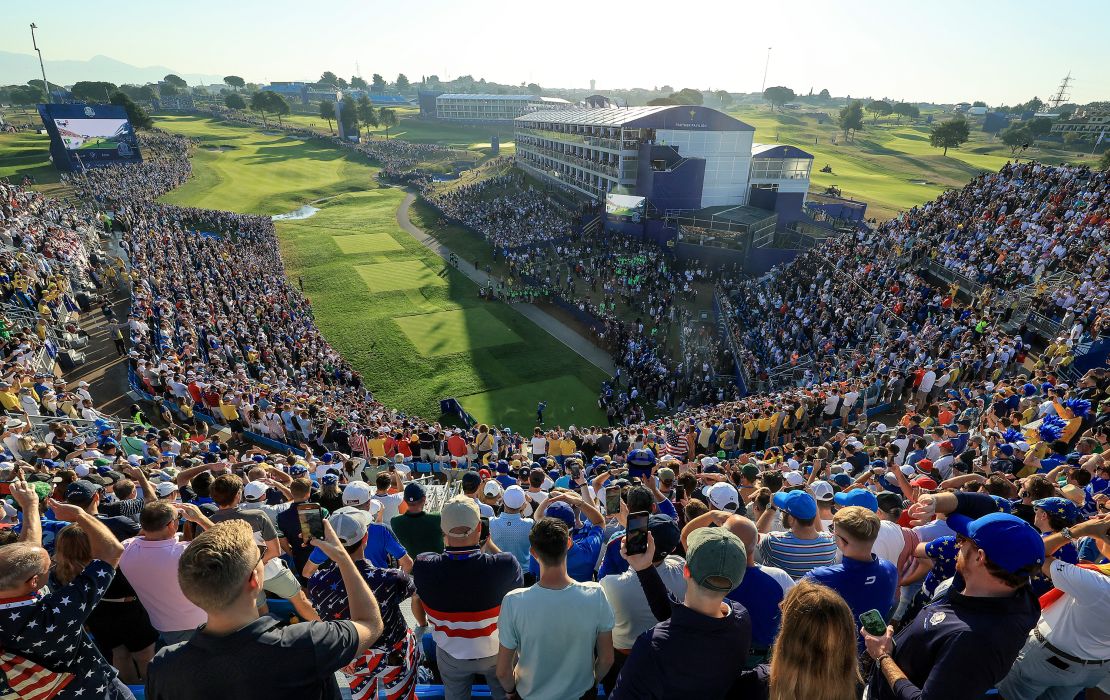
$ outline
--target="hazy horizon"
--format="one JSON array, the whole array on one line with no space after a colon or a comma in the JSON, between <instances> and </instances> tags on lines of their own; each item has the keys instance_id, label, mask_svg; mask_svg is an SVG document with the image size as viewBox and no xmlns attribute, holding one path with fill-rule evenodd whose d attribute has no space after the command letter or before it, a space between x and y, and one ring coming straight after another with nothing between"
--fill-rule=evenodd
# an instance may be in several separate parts
<instances>
[{"instance_id":1,"label":"hazy horizon","mask_svg":"<svg viewBox=\"0 0 1110 700\"><path fill-rule=\"evenodd\" d=\"M838 7L804 0L785 10L768 6L752 7L699 1L677 5L654 0L613 8L577 0L567 0L555 9L486 0L457 3L429 0L419 5L383 6L349 0L337 0L310 14L289 0L218 3L213 0L168 4L120 0L98 3L59 0L44 6L10 5L4 9L8 19L0 29L0 50L33 55L28 24L36 22L38 45L47 61L87 60L100 54L137 67L166 66L181 74L221 76L234 73L251 82L316 79L326 69L348 79L357 72L368 81L374 72L392 81L402 72L414 83L427 74L450 80L463 74L503 84L537 83L545 89L586 89L593 78L599 91L666 86L745 92L760 91L768 48L773 46L765 85L786 85L800 94L827 89L834 95L942 103L982 100L993 106L1049 98L1069 70L1074 79L1069 102L1083 103L1110 98L1105 66L1110 65L1110 45L1101 34L1110 21L1110 4L1083 0L1059 5L1056 15L1046 16L1045 5L1026 0L967 4L946 0L919 7L865 1Z\"/></svg>"}]
</instances>

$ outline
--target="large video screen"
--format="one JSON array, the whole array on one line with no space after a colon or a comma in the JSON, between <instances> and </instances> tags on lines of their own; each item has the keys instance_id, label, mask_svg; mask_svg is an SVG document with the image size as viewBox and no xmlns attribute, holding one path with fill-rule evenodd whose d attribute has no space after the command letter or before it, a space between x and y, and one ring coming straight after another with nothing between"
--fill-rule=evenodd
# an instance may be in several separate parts
<instances>
[{"instance_id":1,"label":"large video screen","mask_svg":"<svg viewBox=\"0 0 1110 700\"><path fill-rule=\"evenodd\" d=\"M51 156L58 170L70 171L116 163L141 161L137 140L125 110L121 107L113 105L51 105L39 105L39 111L44 125L51 138Z\"/></svg>"},{"instance_id":2,"label":"large video screen","mask_svg":"<svg viewBox=\"0 0 1110 700\"><path fill-rule=\"evenodd\" d=\"M646 197L629 195L611 194L606 194L606 210L607 218L614 220L620 220L638 222L643 218L645 206Z\"/></svg>"}]
</instances>

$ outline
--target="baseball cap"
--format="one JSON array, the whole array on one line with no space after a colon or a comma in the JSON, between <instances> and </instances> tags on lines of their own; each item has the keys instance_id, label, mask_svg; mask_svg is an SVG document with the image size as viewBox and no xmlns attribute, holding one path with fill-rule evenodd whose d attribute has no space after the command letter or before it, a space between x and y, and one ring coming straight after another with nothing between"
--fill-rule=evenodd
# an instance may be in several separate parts
<instances>
[{"instance_id":1,"label":"baseball cap","mask_svg":"<svg viewBox=\"0 0 1110 700\"><path fill-rule=\"evenodd\" d=\"M455 496L446 502L441 510L440 517L441 530L449 537L463 538L473 533L480 525L480 513L477 503L470 497L461 494Z\"/></svg>"},{"instance_id":2,"label":"baseball cap","mask_svg":"<svg viewBox=\"0 0 1110 700\"><path fill-rule=\"evenodd\" d=\"M87 480L78 480L68 485L64 494L67 503L81 507L89 505L93 500L95 496L101 489L101 487Z\"/></svg>"},{"instance_id":3,"label":"baseball cap","mask_svg":"<svg viewBox=\"0 0 1110 700\"><path fill-rule=\"evenodd\" d=\"M519 485L513 485L506 489L502 497L503 502L506 507L515 509L522 508L525 502L525 496L524 491Z\"/></svg>"},{"instance_id":4,"label":"baseball cap","mask_svg":"<svg viewBox=\"0 0 1110 700\"><path fill-rule=\"evenodd\" d=\"M357 480L347 484L342 493L342 498L344 505L356 506L364 504L371 499L370 487L366 482Z\"/></svg>"},{"instance_id":5,"label":"baseball cap","mask_svg":"<svg viewBox=\"0 0 1110 700\"><path fill-rule=\"evenodd\" d=\"M799 471L788 471L784 473L784 479L787 485L792 486L800 486L805 484L805 478Z\"/></svg>"},{"instance_id":6,"label":"baseball cap","mask_svg":"<svg viewBox=\"0 0 1110 700\"><path fill-rule=\"evenodd\" d=\"M1043 564L1045 556L1044 544L1040 534L1031 526L1019 517L1006 513L993 513L974 520L964 515L950 514L946 522L953 531L973 541L986 555L993 562L1005 570L1012 573L1022 568L1035 564Z\"/></svg>"},{"instance_id":7,"label":"baseball cap","mask_svg":"<svg viewBox=\"0 0 1110 700\"><path fill-rule=\"evenodd\" d=\"M468 471L462 475L462 485L463 489L468 491L477 489L482 480L480 475L477 473L472 471Z\"/></svg>"},{"instance_id":8,"label":"baseball cap","mask_svg":"<svg viewBox=\"0 0 1110 700\"><path fill-rule=\"evenodd\" d=\"M739 509L740 504L740 500L738 492L735 487L726 482L717 482L710 487L705 493L708 500L714 508L720 510L735 511Z\"/></svg>"},{"instance_id":9,"label":"baseball cap","mask_svg":"<svg viewBox=\"0 0 1110 700\"><path fill-rule=\"evenodd\" d=\"M892 513L903 508L903 501L902 497L895 493L888 491L884 491L876 495L877 508L886 513Z\"/></svg>"},{"instance_id":10,"label":"baseball cap","mask_svg":"<svg viewBox=\"0 0 1110 700\"><path fill-rule=\"evenodd\" d=\"M411 482L405 486L403 494L404 499L406 503L415 503L423 500L426 496L426 491L422 485L416 482Z\"/></svg>"},{"instance_id":11,"label":"baseball cap","mask_svg":"<svg viewBox=\"0 0 1110 700\"><path fill-rule=\"evenodd\" d=\"M861 506L873 512L877 511L878 507L878 503L875 495L866 489L858 488L846 492L835 494L834 499L837 504L841 506Z\"/></svg>"},{"instance_id":12,"label":"baseball cap","mask_svg":"<svg viewBox=\"0 0 1110 700\"><path fill-rule=\"evenodd\" d=\"M840 487L845 488L852 484L852 479L848 474L842 473L830 475L830 480Z\"/></svg>"},{"instance_id":13,"label":"baseball cap","mask_svg":"<svg viewBox=\"0 0 1110 700\"><path fill-rule=\"evenodd\" d=\"M1070 524L1075 523L1079 518L1080 513L1076 504L1066 498L1058 497L1055 496L1033 501L1033 507L1040 508L1049 514L1063 519Z\"/></svg>"},{"instance_id":14,"label":"baseball cap","mask_svg":"<svg viewBox=\"0 0 1110 700\"><path fill-rule=\"evenodd\" d=\"M496 481L491 480L487 482L483 488L484 495L492 497L500 496L502 493L501 485Z\"/></svg>"},{"instance_id":15,"label":"baseball cap","mask_svg":"<svg viewBox=\"0 0 1110 700\"><path fill-rule=\"evenodd\" d=\"M664 482L673 481L675 478L675 474L674 470L668 467L663 467L658 470L657 475L660 481Z\"/></svg>"},{"instance_id":16,"label":"baseball cap","mask_svg":"<svg viewBox=\"0 0 1110 700\"><path fill-rule=\"evenodd\" d=\"M680 543L680 531L677 523L671 517L661 514L654 514L649 517L648 528L654 540L656 549L656 556L669 554L675 551Z\"/></svg>"},{"instance_id":17,"label":"baseball cap","mask_svg":"<svg viewBox=\"0 0 1110 700\"><path fill-rule=\"evenodd\" d=\"M573 508L565 502L559 501L548 506L544 512L544 516L558 519L566 523L573 531L575 524L575 514Z\"/></svg>"},{"instance_id":18,"label":"baseball cap","mask_svg":"<svg viewBox=\"0 0 1110 700\"><path fill-rule=\"evenodd\" d=\"M256 481L246 483L243 488L243 500L247 502L257 502L262 500L265 496L267 489L266 485Z\"/></svg>"},{"instance_id":19,"label":"baseball cap","mask_svg":"<svg viewBox=\"0 0 1110 700\"><path fill-rule=\"evenodd\" d=\"M178 490L177 485L172 482L164 481L157 484L155 491L160 498L166 498Z\"/></svg>"},{"instance_id":20,"label":"baseball cap","mask_svg":"<svg viewBox=\"0 0 1110 700\"><path fill-rule=\"evenodd\" d=\"M773 500L774 505L794 517L804 520L816 518L817 506L815 498L807 492L803 491L791 491L774 493Z\"/></svg>"},{"instance_id":21,"label":"baseball cap","mask_svg":"<svg viewBox=\"0 0 1110 700\"><path fill-rule=\"evenodd\" d=\"M916 463L917 470L924 472L933 472L933 461L927 458L923 458Z\"/></svg>"},{"instance_id":22,"label":"baseball cap","mask_svg":"<svg viewBox=\"0 0 1110 700\"><path fill-rule=\"evenodd\" d=\"M701 587L720 592L729 592L740 584L746 571L747 555L742 540L725 528L700 528L689 535L687 542L687 568L693 581Z\"/></svg>"},{"instance_id":23,"label":"baseball cap","mask_svg":"<svg viewBox=\"0 0 1110 700\"><path fill-rule=\"evenodd\" d=\"M344 546L350 546L360 542L366 534L373 517L370 513L349 506L337 509L335 513L329 516L328 520L336 534Z\"/></svg>"},{"instance_id":24,"label":"baseball cap","mask_svg":"<svg viewBox=\"0 0 1110 700\"><path fill-rule=\"evenodd\" d=\"M932 491L930 490L935 490L939 487L937 483L933 478L922 475L914 479L910 482L912 486L916 486L922 489Z\"/></svg>"},{"instance_id":25,"label":"baseball cap","mask_svg":"<svg viewBox=\"0 0 1110 700\"><path fill-rule=\"evenodd\" d=\"M813 481L808 489L817 501L826 502L834 500L834 490L831 484L823 480Z\"/></svg>"}]
</instances>

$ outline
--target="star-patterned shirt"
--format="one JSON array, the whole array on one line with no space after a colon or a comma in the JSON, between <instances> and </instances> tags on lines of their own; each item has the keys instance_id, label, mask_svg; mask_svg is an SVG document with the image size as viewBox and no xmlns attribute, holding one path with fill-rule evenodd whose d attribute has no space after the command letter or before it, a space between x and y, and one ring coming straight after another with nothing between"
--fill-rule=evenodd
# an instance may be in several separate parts
<instances>
[{"instance_id":1,"label":"star-patterned shirt","mask_svg":"<svg viewBox=\"0 0 1110 700\"><path fill-rule=\"evenodd\" d=\"M924 580L922 587L927 599L931 598L939 585L956 574L956 559L959 549L955 536L943 536L925 544L925 552L933 561L933 568L929 571Z\"/></svg>"},{"instance_id":2,"label":"star-patterned shirt","mask_svg":"<svg viewBox=\"0 0 1110 700\"><path fill-rule=\"evenodd\" d=\"M94 560L71 582L46 595L35 595L17 599L0 600L0 642L6 650L25 657L53 671L73 674L73 680L56 696L56 700L90 700L116 697L114 679L117 672L104 658L83 629L83 624L107 590L115 574L115 569L104 561Z\"/></svg>"},{"instance_id":3,"label":"star-patterned shirt","mask_svg":"<svg viewBox=\"0 0 1110 700\"><path fill-rule=\"evenodd\" d=\"M378 602L383 623L383 632L372 648L387 650L406 636L407 624L399 605L413 595L416 589L412 577L399 569L375 567L366 560L359 560L354 563L373 592ZM340 570L335 565L328 565L315 573L307 583L308 598L323 620L346 620L351 619L347 595Z\"/></svg>"}]
</instances>

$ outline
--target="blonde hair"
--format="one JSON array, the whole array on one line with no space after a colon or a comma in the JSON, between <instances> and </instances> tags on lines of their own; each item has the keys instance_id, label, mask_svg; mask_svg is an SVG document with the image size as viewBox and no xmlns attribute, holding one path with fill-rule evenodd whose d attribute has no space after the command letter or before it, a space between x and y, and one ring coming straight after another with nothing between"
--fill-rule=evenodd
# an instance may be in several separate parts
<instances>
[{"instance_id":1,"label":"blonde hair","mask_svg":"<svg viewBox=\"0 0 1110 700\"><path fill-rule=\"evenodd\" d=\"M840 595L828 587L803 579L790 589L781 604L782 616L781 629L773 647L770 671L770 700L856 700L858 687L862 682L857 657L857 630L850 608Z\"/></svg>"},{"instance_id":2,"label":"blonde hair","mask_svg":"<svg viewBox=\"0 0 1110 700\"><path fill-rule=\"evenodd\" d=\"M79 525L69 525L58 532L55 539L55 550L53 558L54 568L54 578L62 585L70 583L83 571L92 560L91 546L87 535Z\"/></svg>"},{"instance_id":3,"label":"blonde hair","mask_svg":"<svg viewBox=\"0 0 1110 700\"><path fill-rule=\"evenodd\" d=\"M859 506L848 506L836 512L833 518L833 523L837 533L844 534L859 542L874 542L879 535L881 523L877 515L866 508Z\"/></svg>"},{"instance_id":4,"label":"blonde hair","mask_svg":"<svg viewBox=\"0 0 1110 700\"><path fill-rule=\"evenodd\" d=\"M206 611L223 609L231 605L240 595L244 582L257 565L259 549L255 542L251 526L244 520L230 520L217 524L194 539L186 549L179 561L178 579L182 592L189 601Z\"/></svg>"}]
</instances>

